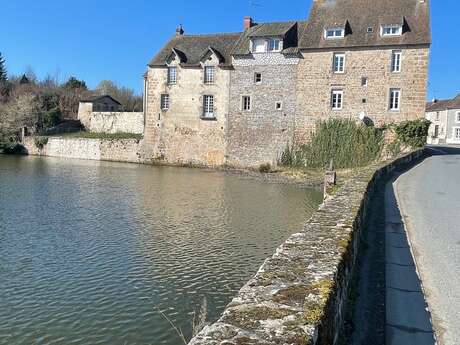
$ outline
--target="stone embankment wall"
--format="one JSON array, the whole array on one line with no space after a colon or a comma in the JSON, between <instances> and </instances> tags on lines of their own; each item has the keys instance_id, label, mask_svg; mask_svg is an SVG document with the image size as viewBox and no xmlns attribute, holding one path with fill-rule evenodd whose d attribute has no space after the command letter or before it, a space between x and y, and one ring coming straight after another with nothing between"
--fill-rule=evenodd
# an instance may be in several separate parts
<instances>
[{"instance_id":1,"label":"stone embankment wall","mask_svg":"<svg viewBox=\"0 0 460 345\"><path fill-rule=\"evenodd\" d=\"M141 112L92 112L89 117L88 124L86 129L91 132L112 134L119 133L124 133L143 134L144 130L144 114Z\"/></svg>"},{"instance_id":2,"label":"stone embankment wall","mask_svg":"<svg viewBox=\"0 0 460 345\"><path fill-rule=\"evenodd\" d=\"M309 344L334 345L339 343L347 307L347 303L357 257L360 250L360 233L367 230L365 224L370 202L376 183L395 168L404 166L420 158L425 152L418 151L386 164L376 164L361 171L324 203L308 222L302 232L292 235L284 244L279 247L274 256L266 260L255 276L243 287L224 312L222 317L215 323L207 327L191 341L189 345L226 345L237 344L248 345L252 344L262 345Z\"/></svg>"},{"instance_id":3,"label":"stone embankment wall","mask_svg":"<svg viewBox=\"0 0 460 345\"><path fill-rule=\"evenodd\" d=\"M144 163L142 152L142 140L134 139L103 140L99 139L59 138L49 138L47 143L41 148L37 147L33 137L25 137L23 144L28 154L33 155L67 158L92 160L113 161L139 163Z\"/></svg>"}]
</instances>

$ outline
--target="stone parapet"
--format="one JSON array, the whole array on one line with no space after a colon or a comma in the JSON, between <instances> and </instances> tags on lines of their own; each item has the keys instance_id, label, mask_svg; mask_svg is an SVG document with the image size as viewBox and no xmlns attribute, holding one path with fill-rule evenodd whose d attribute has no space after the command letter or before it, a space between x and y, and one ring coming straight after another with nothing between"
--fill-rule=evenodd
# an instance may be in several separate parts
<instances>
[{"instance_id":1,"label":"stone parapet","mask_svg":"<svg viewBox=\"0 0 460 345\"><path fill-rule=\"evenodd\" d=\"M90 132L114 134L117 133L122 133L143 134L144 130L144 116L143 112L92 112L89 116L87 127Z\"/></svg>"},{"instance_id":2,"label":"stone parapet","mask_svg":"<svg viewBox=\"0 0 460 345\"><path fill-rule=\"evenodd\" d=\"M421 150L387 163L373 165L361 171L325 202L306 224L302 232L292 235L284 244L279 247L273 257L267 259L255 276L241 290L228 306L219 320L206 328L191 341L189 345L224 345L239 344L243 345L330 344L337 344L341 336L350 287L360 246L359 237L365 229L367 213L375 185L391 171L409 164L423 156L425 151Z\"/></svg>"}]
</instances>

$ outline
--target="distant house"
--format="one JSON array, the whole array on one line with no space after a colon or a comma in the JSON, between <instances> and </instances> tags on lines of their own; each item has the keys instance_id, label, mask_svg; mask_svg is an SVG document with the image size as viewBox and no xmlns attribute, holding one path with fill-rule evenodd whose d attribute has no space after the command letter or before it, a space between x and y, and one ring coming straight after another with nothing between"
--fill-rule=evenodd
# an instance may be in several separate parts
<instances>
[{"instance_id":1,"label":"distant house","mask_svg":"<svg viewBox=\"0 0 460 345\"><path fill-rule=\"evenodd\" d=\"M89 121L90 115L94 112L121 112L123 107L122 104L109 95L105 95L101 96L97 96L86 99L80 101L79 106L78 114L78 118L85 127L89 127Z\"/></svg>"},{"instance_id":2,"label":"distant house","mask_svg":"<svg viewBox=\"0 0 460 345\"><path fill-rule=\"evenodd\" d=\"M426 111L426 118L432 122L429 130L428 143L431 144L460 144L460 93L455 98L446 100L435 100L427 104Z\"/></svg>"}]
</instances>

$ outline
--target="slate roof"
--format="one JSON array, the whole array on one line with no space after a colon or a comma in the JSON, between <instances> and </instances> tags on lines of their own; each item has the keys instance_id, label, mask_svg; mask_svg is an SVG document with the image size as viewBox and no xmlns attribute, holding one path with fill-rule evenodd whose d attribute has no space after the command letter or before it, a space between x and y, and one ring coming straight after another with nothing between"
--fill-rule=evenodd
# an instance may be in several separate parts
<instances>
[{"instance_id":1,"label":"slate roof","mask_svg":"<svg viewBox=\"0 0 460 345\"><path fill-rule=\"evenodd\" d=\"M426 112L430 112L443 111L449 109L460 109L460 94L458 94L455 98L448 100L438 100L435 102L428 102L426 106Z\"/></svg>"},{"instance_id":2,"label":"slate roof","mask_svg":"<svg viewBox=\"0 0 460 345\"><path fill-rule=\"evenodd\" d=\"M348 47L356 47L431 44L431 36L428 0L314 0L307 26L300 40L299 47L303 49L314 49ZM380 37L380 26L393 24L403 24L403 35L394 37ZM325 28L346 27L345 37L341 39L324 39L324 32ZM367 32L368 27L374 28L372 33Z\"/></svg>"},{"instance_id":3,"label":"slate roof","mask_svg":"<svg viewBox=\"0 0 460 345\"><path fill-rule=\"evenodd\" d=\"M121 103L109 95L104 95L100 96L95 96L89 97L80 101L80 102L85 103L94 103L101 100L105 98L109 98L115 102L116 103L120 105L122 105Z\"/></svg>"},{"instance_id":4,"label":"slate roof","mask_svg":"<svg viewBox=\"0 0 460 345\"><path fill-rule=\"evenodd\" d=\"M150 62L149 65L153 67L166 66L167 61L175 49L176 53L180 56L182 65L190 67L199 66L202 58L210 48L216 52L221 62L221 65L231 65L231 52L236 42L242 34L240 33L219 33L221 34L199 35L177 35L171 38L169 41Z\"/></svg>"},{"instance_id":5,"label":"slate roof","mask_svg":"<svg viewBox=\"0 0 460 345\"><path fill-rule=\"evenodd\" d=\"M280 37L284 38L283 54L294 54L298 52L297 46L298 48L299 35L305 31L306 22L287 21L289 22L279 22L255 24L250 28L245 31L235 45L233 51L233 55L245 55L250 53L250 40L259 37Z\"/></svg>"}]
</instances>

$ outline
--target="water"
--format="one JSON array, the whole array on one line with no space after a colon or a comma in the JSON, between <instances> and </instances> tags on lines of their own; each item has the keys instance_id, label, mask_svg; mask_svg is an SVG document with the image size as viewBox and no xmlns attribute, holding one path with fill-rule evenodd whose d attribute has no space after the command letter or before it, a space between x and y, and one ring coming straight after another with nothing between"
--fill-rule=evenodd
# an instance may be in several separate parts
<instances>
[{"instance_id":1,"label":"water","mask_svg":"<svg viewBox=\"0 0 460 345\"><path fill-rule=\"evenodd\" d=\"M209 321L215 321L226 305L263 262L291 234L301 229L304 222L317 207L321 197L320 192L283 185L267 184L223 173L181 168L161 168L126 164L31 157L0 156L0 344L17 345L21 344L66 345L76 344L177 345L182 342L155 308L159 308L183 330L186 336L190 335L192 314L206 297Z\"/></svg>"}]
</instances>

